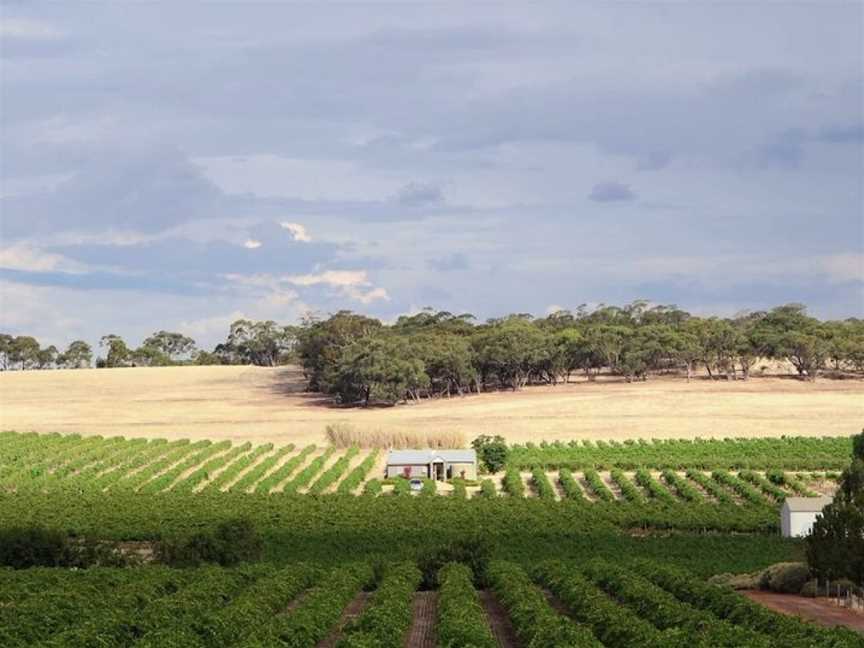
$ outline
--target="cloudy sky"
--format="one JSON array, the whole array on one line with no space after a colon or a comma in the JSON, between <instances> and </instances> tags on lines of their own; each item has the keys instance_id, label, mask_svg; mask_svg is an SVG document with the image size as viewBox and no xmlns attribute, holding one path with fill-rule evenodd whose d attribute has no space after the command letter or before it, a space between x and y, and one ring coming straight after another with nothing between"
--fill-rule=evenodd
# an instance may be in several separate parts
<instances>
[{"instance_id":1,"label":"cloudy sky","mask_svg":"<svg viewBox=\"0 0 864 648\"><path fill-rule=\"evenodd\" d=\"M37 4L8 2L2 6L2 185L0 189L0 329L58 344L118 332L134 344L157 328L182 330L206 346L225 338L229 322L241 316L291 322L310 310L326 313L345 308L388 318L427 306L488 316L643 298L706 313L729 314L799 300L821 317L864 316L864 140L861 3L688 4L396 5L293 6L276 4Z\"/></svg>"}]
</instances>

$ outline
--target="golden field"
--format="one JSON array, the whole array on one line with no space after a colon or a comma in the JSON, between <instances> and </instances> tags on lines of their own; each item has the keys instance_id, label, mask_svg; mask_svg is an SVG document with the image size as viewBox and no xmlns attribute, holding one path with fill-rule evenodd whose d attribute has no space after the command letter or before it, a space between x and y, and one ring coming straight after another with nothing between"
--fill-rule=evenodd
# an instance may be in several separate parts
<instances>
[{"instance_id":1,"label":"golden field","mask_svg":"<svg viewBox=\"0 0 864 648\"><path fill-rule=\"evenodd\" d=\"M102 370L3 372L0 376L0 428L7 430L176 438L199 438L282 443L326 443L325 425L343 421L365 430L434 432L443 430L461 432L470 440L480 434L502 434L509 442L545 440L805 435L851 435L864 427L864 380L820 380L814 384L780 377L754 377L749 382L695 380L689 384L681 378L655 378L640 384L611 381L528 388L520 392L489 393L387 408L351 409L332 407L320 395L303 393L302 374L295 368L265 368L245 366L137 368Z\"/></svg>"}]
</instances>

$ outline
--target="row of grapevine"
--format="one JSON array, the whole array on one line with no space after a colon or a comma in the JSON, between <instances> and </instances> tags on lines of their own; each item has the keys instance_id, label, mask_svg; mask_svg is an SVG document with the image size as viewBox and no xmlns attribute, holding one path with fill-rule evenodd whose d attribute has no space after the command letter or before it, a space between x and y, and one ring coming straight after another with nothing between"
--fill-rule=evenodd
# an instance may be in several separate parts
<instances>
[{"instance_id":1,"label":"row of grapevine","mask_svg":"<svg viewBox=\"0 0 864 648\"><path fill-rule=\"evenodd\" d=\"M607 502L611 502L615 500L614 495L605 483L597 471L592 469L584 470L584 477L592 496L598 500Z\"/></svg>"},{"instance_id":2,"label":"row of grapevine","mask_svg":"<svg viewBox=\"0 0 864 648\"><path fill-rule=\"evenodd\" d=\"M704 503L705 497L685 479L670 469L665 469L662 473L662 478L665 483L674 490L678 497L687 502L694 503Z\"/></svg>"},{"instance_id":3,"label":"row of grapevine","mask_svg":"<svg viewBox=\"0 0 864 648\"><path fill-rule=\"evenodd\" d=\"M328 488L337 482L347 470L351 461L359 452L359 448L355 447L350 447L348 451L337 460L332 466L322 473L314 483L310 487L308 491L311 494L321 494Z\"/></svg>"},{"instance_id":4,"label":"row of grapevine","mask_svg":"<svg viewBox=\"0 0 864 648\"><path fill-rule=\"evenodd\" d=\"M249 647L272 646L285 646L289 648L312 648L319 642L325 639L340 617L344 608L363 588L373 581L373 571L369 564L363 563L355 563L335 568L323 578L299 600L299 604L289 614L272 616L266 624L251 629L245 640L236 645Z\"/></svg>"},{"instance_id":5,"label":"row of grapevine","mask_svg":"<svg viewBox=\"0 0 864 648\"><path fill-rule=\"evenodd\" d=\"M209 441L199 441L194 443L181 444L173 448L171 452L161 455L158 460L145 465L139 470L124 476L112 485L111 488L128 491L136 491L145 484L166 471L189 455L195 453L212 445Z\"/></svg>"},{"instance_id":6,"label":"row of grapevine","mask_svg":"<svg viewBox=\"0 0 864 648\"><path fill-rule=\"evenodd\" d=\"M628 471L643 468L661 470L667 468L682 470L689 468L704 470L772 469L795 470L842 470L848 462L851 451L851 437L790 437L768 438L702 439L667 439L612 441L579 441L516 445L511 448L510 463L518 469L529 470L538 465L550 471L564 467L572 470L621 468Z\"/></svg>"},{"instance_id":7,"label":"row of grapevine","mask_svg":"<svg viewBox=\"0 0 864 648\"><path fill-rule=\"evenodd\" d=\"M119 462L113 467L93 478L89 485L94 489L100 491L109 489L122 479L135 473L153 462L160 461L165 457L181 448L187 447L191 444L187 438L168 443L161 440L151 441L145 449Z\"/></svg>"},{"instance_id":8,"label":"row of grapevine","mask_svg":"<svg viewBox=\"0 0 864 648\"><path fill-rule=\"evenodd\" d=\"M244 454L232 462L221 472L215 478L211 479L207 482L202 490L214 492L219 491L231 484L236 480L244 470L248 469L255 464L255 462L272 451L273 447L273 443L268 443L257 446L252 452ZM293 445L286 446L289 450L293 449Z\"/></svg>"},{"instance_id":9,"label":"row of grapevine","mask_svg":"<svg viewBox=\"0 0 864 648\"><path fill-rule=\"evenodd\" d=\"M558 614L551 606L542 592L534 585L529 577L521 567L513 563L496 561L490 565L489 576L493 590L506 609L521 642L527 646L537 646L600 647L601 645L589 630Z\"/></svg>"},{"instance_id":10,"label":"row of grapevine","mask_svg":"<svg viewBox=\"0 0 864 648\"><path fill-rule=\"evenodd\" d=\"M584 501L585 498L581 488L570 470L566 468L562 468L559 472L559 482L566 498L578 501Z\"/></svg>"},{"instance_id":11,"label":"row of grapevine","mask_svg":"<svg viewBox=\"0 0 864 648\"><path fill-rule=\"evenodd\" d=\"M275 470L269 473L254 486L254 492L266 494L270 492L290 476L306 459L316 448L315 444L310 444L302 449L297 455L291 457ZM251 472L257 472L267 470L271 467L263 468L266 461ZM273 464L275 467L276 463L274 460Z\"/></svg>"},{"instance_id":12,"label":"row of grapevine","mask_svg":"<svg viewBox=\"0 0 864 648\"><path fill-rule=\"evenodd\" d=\"M750 629L738 627L716 617L709 612L696 608L678 599L652 583L626 569L601 560L592 560L582 567L582 573L590 580L621 604L629 608L661 630L676 630L686 633L694 642L712 646L747 646L751 648L768 647L773 644L768 637Z\"/></svg>"},{"instance_id":13,"label":"row of grapevine","mask_svg":"<svg viewBox=\"0 0 864 648\"><path fill-rule=\"evenodd\" d=\"M514 467L508 467L502 481L502 487L505 493L513 497L524 497L525 493L525 487L519 470Z\"/></svg>"},{"instance_id":14,"label":"row of grapevine","mask_svg":"<svg viewBox=\"0 0 864 648\"><path fill-rule=\"evenodd\" d=\"M337 648L365 648L372 646L379 648L401 648L412 620L412 595L419 585L422 575L413 563L406 562L390 566L372 596L369 604L357 620L346 629L344 638L337 644Z\"/></svg>"},{"instance_id":15,"label":"row of grapevine","mask_svg":"<svg viewBox=\"0 0 864 648\"><path fill-rule=\"evenodd\" d=\"M286 494L295 494L302 488L306 487L309 483L320 471L335 451L334 447L328 447L323 453L314 459L292 479L284 485L282 492Z\"/></svg>"},{"instance_id":16,"label":"row of grapevine","mask_svg":"<svg viewBox=\"0 0 864 648\"><path fill-rule=\"evenodd\" d=\"M365 457L363 461L350 472L342 481L337 488L337 493L348 494L354 492L366 479L376 463L378 456L378 451L374 450Z\"/></svg>"},{"instance_id":17,"label":"row of grapevine","mask_svg":"<svg viewBox=\"0 0 864 648\"><path fill-rule=\"evenodd\" d=\"M675 646L677 642L665 632L659 630L632 610L618 604L577 570L558 562L543 563L535 569L535 574L540 582L565 604L570 615L576 620L591 628L594 635L608 648L629 648L637 645L652 648L663 648Z\"/></svg>"},{"instance_id":18,"label":"row of grapevine","mask_svg":"<svg viewBox=\"0 0 864 648\"><path fill-rule=\"evenodd\" d=\"M766 505L768 502L762 494L745 481L723 470L715 470L712 474L712 479L734 491L740 497L744 500L752 504L761 505Z\"/></svg>"},{"instance_id":19,"label":"row of grapevine","mask_svg":"<svg viewBox=\"0 0 864 648\"><path fill-rule=\"evenodd\" d=\"M610 472L610 478L620 490L622 496L626 501L637 504L643 504L645 498L639 490L627 476L621 470L616 468Z\"/></svg>"},{"instance_id":20,"label":"row of grapevine","mask_svg":"<svg viewBox=\"0 0 864 648\"><path fill-rule=\"evenodd\" d=\"M475 648L496 648L497 644L489 627L486 615L473 584L473 575L470 568L460 563L448 563L438 573L439 590L438 611L438 640L441 648L462 648L468 646Z\"/></svg>"},{"instance_id":21,"label":"row of grapevine","mask_svg":"<svg viewBox=\"0 0 864 648\"><path fill-rule=\"evenodd\" d=\"M778 503L782 503L788 495L784 491L766 477L750 470L746 470L739 473L739 477L744 480L749 482L759 488L762 492L770 497Z\"/></svg>"},{"instance_id":22,"label":"row of grapevine","mask_svg":"<svg viewBox=\"0 0 864 648\"><path fill-rule=\"evenodd\" d=\"M215 455L227 451L231 446L230 441L224 441L217 443L211 443L171 467L167 470L141 486L139 490L143 493L157 493L170 488L179 477L189 470L193 470L200 464L206 461Z\"/></svg>"},{"instance_id":23,"label":"row of grapevine","mask_svg":"<svg viewBox=\"0 0 864 648\"><path fill-rule=\"evenodd\" d=\"M722 619L754 632L763 634L773 639L773 645L795 648L822 646L829 648L845 648L860 647L862 643L861 637L852 631L844 628L827 629L804 621L796 617L777 614L729 589L711 585L681 569L672 566L644 560L636 560L629 563L630 570L668 592L679 601L684 601Z\"/></svg>"},{"instance_id":24,"label":"row of grapevine","mask_svg":"<svg viewBox=\"0 0 864 648\"><path fill-rule=\"evenodd\" d=\"M227 452L208 460L197 468L189 475L174 485L172 489L182 492L193 492L197 486L210 479L211 475L231 462L239 456L247 453L252 448L251 443L247 442L243 444L232 448Z\"/></svg>"},{"instance_id":25,"label":"row of grapevine","mask_svg":"<svg viewBox=\"0 0 864 648\"><path fill-rule=\"evenodd\" d=\"M537 496L542 499L553 500L555 499L555 491L544 470L540 468L534 468L532 471L531 481Z\"/></svg>"},{"instance_id":26,"label":"row of grapevine","mask_svg":"<svg viewBox=\"0 0 864 648\"><path fill-rule=\"evenodd\" d=\"M679 501L668 489L659 482L645 469L638 469L634 478L637 484L643 488L648 494L652 498L667 504L675 505Z\"/></svg>"}]
</instances>

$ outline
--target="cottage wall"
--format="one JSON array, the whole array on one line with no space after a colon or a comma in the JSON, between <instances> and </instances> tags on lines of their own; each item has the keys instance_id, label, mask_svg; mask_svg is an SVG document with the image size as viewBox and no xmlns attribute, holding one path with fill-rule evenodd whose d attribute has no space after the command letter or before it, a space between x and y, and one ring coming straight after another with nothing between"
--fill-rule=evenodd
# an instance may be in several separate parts
<instances>
[{"instance_id":1,"label":"cottage wall","mask_svg":"<svg viewBox=\"0 0 864 648\"><path fill-rule=\"evenodd\" d=\"M461 472L465 471L465 479L472 480L476 480L477 474L476 464L472 463L451 463L450 466L452 470L452 478L458 478L461 476Z\"/></svg>"},{"instance_id":2,"label":"cottage wall","mask_svg":"<svg viewBox=\"0 0 864 648\"><path fill-rule=\"evenodd\" d=\"M423 464L419 465L398 465L395 464L387 466L386 475L389 478L393 478L405 475L405 469L410 468L410 477L428 477L428 466Z\"/></svg>"}]
</instances>

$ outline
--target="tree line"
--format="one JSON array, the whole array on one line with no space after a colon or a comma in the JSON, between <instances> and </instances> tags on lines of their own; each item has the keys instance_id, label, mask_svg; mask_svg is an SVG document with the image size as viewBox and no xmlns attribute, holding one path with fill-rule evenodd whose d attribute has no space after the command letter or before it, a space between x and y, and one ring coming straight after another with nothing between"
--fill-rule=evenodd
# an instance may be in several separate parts
<instances>
[{"instance_id":1,"label":"tree line","mask_svg":"<svg viewBox=\"0 0 864 648\"><path fill-rule=\"evenodd\" d=\"M804 305L791 304L729 318L694 316L674 306L637 301L624 306L581 307L573 311L559 311L538 319L523 312L478 323L473 315L426 309L417 314L401 316L392 324L345 310L326 318L308 314L299 325L281 325L273 321L238 320L231 324L226 340L210 351L199 350L191 337L159 330L133 350L116 334L102 337L96 367L159 366L178 364L249 364L269 366L301 363L310 389L323 392L344 404L390 403L503 389L517 390L527 385L567 383L577 373L595 381L600 374L619 376L629 382L649 379L649 375L679 373L690 379L703 368L710 379L746 380L759 361L778 360L790 362L802 379L815 380L819 374L864 374L864 320L822 321L808 315ZM61 354L53 347L41 349L35 338L0 336L0 367L22 369L90 366L93 350L80 339Z\"/></svg>"}]
</instances>

